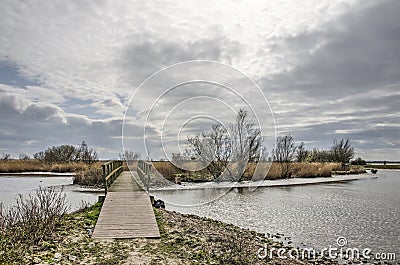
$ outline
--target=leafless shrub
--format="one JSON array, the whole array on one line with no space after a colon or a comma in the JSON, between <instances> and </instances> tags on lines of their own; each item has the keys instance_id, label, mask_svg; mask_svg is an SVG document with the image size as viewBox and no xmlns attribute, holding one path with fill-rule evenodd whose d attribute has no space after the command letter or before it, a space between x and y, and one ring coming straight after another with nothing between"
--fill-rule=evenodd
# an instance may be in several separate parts
<instances>
[{"instance_id":1,"label":"leafless shrub","mask_svg":"<svg viewBox=\"0 0 400 265\"><path fill-rule=\"evenodd\" d=\"M0 156L0 161L9 161L11 158L11 154L7 153L4 153L3 151L1 158Z\"/></svg>"},{"instance_id":2,"label":"leafless shrub","mask_svg":"<svg viewBox=\"0 0 400 265\"><path fill-rule=\"evenodd\" d=\"M133 150L125 150L123 154L119 154L120 161L121 160L122 160L126 162L129 167L131 167L133 164L135 162L139 160L140 160L141 154L142 153L131 151Z\"/></svg>"},{"instance_id":3,"label":"leafless shrub","mask_svg":"<svg viewBox=\"0 0 400 265\"><path fill-rule=\"evenodd\" d=\"M51 235L55 229L62 221L64 216L69 208L66 201L66 196L63 190L59 191L54 188L39 188L34 195L29 195L26 199L20 194L16 201L16 204L6 209L3 205L0 205L0 231L3 241L2 240L3 245L5 239L12 239L8 242L12 245L19 244L34 245Z\"/></svg>"}]
</instances>

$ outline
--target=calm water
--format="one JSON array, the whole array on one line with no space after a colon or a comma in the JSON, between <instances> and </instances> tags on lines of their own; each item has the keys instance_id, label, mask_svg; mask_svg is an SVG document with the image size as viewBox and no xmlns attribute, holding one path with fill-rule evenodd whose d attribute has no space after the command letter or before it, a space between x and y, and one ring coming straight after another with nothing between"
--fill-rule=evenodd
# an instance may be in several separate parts
<instances>
[{"instance_id":1,"label":"calm water","mask_svg":"<svg viewBox=\"0 0 400 265\"><path fill-rule=\"evenodd\" d=\"M346 237L349 247L370 248L375 252L396 252L396 256L400 256L400 171L379 170L377 178L352 181L344 183L309 185L303 186L258 188L255 192L234 189L216 201L197 207L187 207L177 206L172 204L195 204L219 193L223 194L223 191L213 190L159 191L153 194L167 202L167 209L209 217L263 233L281 233L291 237L294 244L300 246L314 247L319 249L330 246L336 246L336 239L340 236Z\"/></svg>"},{"instance_id":2,"label":"calm water","mask_svg":"<svg viewBox=\"0 0 400 265\"><path fill-rule=\"evenodd\" d=\"M92 204L96 202L99 194L91 192L81 192L77 186L72 184L72 176L43 177L37 176L6 176L2 175L0 178L0 202L4 204L4 206L9 206L14 204L18 194L22 194L25 198L28 194L33 193L40 187L55 187L58 189L64 188L68 202L71 206L70 211L77 210L81 206L83 201L87 203Z\"/></svg>"}]
</instances>

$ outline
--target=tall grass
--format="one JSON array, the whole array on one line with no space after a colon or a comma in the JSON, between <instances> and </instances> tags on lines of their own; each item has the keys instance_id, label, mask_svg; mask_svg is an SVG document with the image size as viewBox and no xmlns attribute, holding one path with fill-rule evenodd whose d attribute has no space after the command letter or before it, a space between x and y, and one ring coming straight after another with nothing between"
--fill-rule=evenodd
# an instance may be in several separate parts
<instances>
[{"instance_id":1,"label":"tall grass","mask_svg":"<svg viewBox=\"0 0 400 265\"><path fill-rule=\"evenodd\" d=\"M332 175L332 171L341 165L337 163L290 163L289 168L291 177L294 178L322 177L329 177ZM283 165L279 163L273 162L270 166L268 173L267 174L268 166L263 166L266 168L265 173L261 178L270 179L278 179L282 178L282 166L288 166L287 164ZM255 164L257 163L249 163L244 173L244 179L248 180L252 178L254 174L256 167L263 163Z\"/></svg>"},{"instance_id":2,"label":"tall grass","mask_svg":"<svg viewBox=\"0 0 400 265\"><path fill-rule=\"evenodd\" d=\"M5 173L33 172L45 171L48 172L57 172L61 173L66 172L74 172L80 170L84 170L88 168L88 165L84 163L56 163L50 164L35 160L18 160L0 161L0 172Z\"/></svg>"},{"instance_id":3,"label":"tall grass","mask_svg":"<svg viewBox=\"0 0 400 265\"><path fill-rule=\"evenodd\" d=\"M341 163L319 163L291 163L290 165L291 177L299 177L303 178L312 177L329 177L332 175L332 171L341 170ZM152 162L156 170L166 178L173 182L176 176L180 176L183 181L208 181L211 177L207 170L205 169L198 171L183 170L177 167L170 162ZM242 180L259 179L278 179L282 178L282 164L278 163L267 163L248 163L243 174ZM196 165L190 165L194 162L184 162L184 167L187 169L196 168ZM258 173L258 176L254 176L257 165L261 169Z\"/></svg>"},{"instance_id":4,"label":"tall grass","mask_svg":"<svg viewBox=\"0 0 400 265\"><path fill-rule=\"evenodd\" d=\"M73 183L76 184L87 186L98 186L103 187L104 183L102 169L98 167L90 167L88 169L76 172L76 173L74 177Z\"/></svg>"},{"instance_id":5,"label":"tall grass","mask_svg":"<svg viewBox=\"0 0 400 265\"><path fill-rule=\"evenodd\" d=\"M56 163L50 164L35 160L18 160L0 161L0 173L9 173L32 172L55 172L59 173L70 172L75 172L74 181L75 184L95 186L99 185L103 185L102 172L101 168L102 162L97 162L93 164L89 165L82 162L68 163Z\"/></svg>"},{"instance_id":6,"label":"tall grass","mask_svg":"<svg viewBox=\"0 0 400 265\"><path fill-rule=\"evenodd\" d=\"M176 176L180 176L183 181L192 181L197 182L208 181L212 179L209 173L205 168L201 170L195 171L198 167L199 169L197 162L190 161L184 162L178 166L180 167L175 166L175 165L168 161L153 161L152 163L155 168L155 170L159 173L165 178L171 181L174 181Z\"/></svg>"},{"instance_id":7,"label":"tall grass","mask_svg":"<svg viewBox=\"0 0 400 265\"><path fill-rule=\"evenodd\" d=\"M337 166L335 163L294 163L293 174L296 177L306 178L311 177L330 177L332 174L333 169Z\"/></svg>"}]
</instances>

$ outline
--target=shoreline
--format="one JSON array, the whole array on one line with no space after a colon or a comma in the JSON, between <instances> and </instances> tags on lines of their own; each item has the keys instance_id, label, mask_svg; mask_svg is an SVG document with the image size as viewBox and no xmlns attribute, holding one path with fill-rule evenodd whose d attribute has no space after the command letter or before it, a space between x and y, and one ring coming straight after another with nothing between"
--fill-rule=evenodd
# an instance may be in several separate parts
<instances>
[{"instance_id":1,"label":"shoreline","mask_svg":"<svg viewBox=\"0 0 400 265\"><path fill-rule=\"evenodd\" d=\"M253 189L263 187L285 187L290 186L311 185L331 183L338 183L358 180L379 178L379 175L374 175L366 173L365 174L343 175L334 175L330 177L298 178L284 179L255 181L231 182L212 182L196 183L184 182L180 185L176 184L166 187L150 188L150 191L165 191L188 190L211 189L221 189L244 188Z\"/></svg>"},{"instance_id":2,"label":"shoreline","mask_svg":"<svg viewBox=\"0 0 400 265\"><path fill-rule=\"evenodd\" d=\"M4 172L0 173L0 177L7 176L11 176L11 177L15 176L19 176L38 177L72 177L76 175L76 173L72 172L58 172L40 171L28 172L30 171L26 172L14 172L10 173Z\"/></svg>"}]
</instances>

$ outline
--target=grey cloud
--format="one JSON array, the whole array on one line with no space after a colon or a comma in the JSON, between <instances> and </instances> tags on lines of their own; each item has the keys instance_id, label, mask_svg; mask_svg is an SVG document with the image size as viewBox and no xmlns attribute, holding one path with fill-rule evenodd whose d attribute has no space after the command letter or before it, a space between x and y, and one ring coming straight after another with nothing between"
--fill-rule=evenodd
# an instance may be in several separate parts
<instances>
[{"instance_id":1,"label":"grey cloud","mask_svg":"<svg viewBox=\"0 0 400 265\"><path fill-rule=\"evenodd\" d=\"M376 89L391 83L400 83L400 54L398 50L400 43L400 2L393 0L383 1L363 1L357 9L353 9L348 13L324 26L321 30L314 32L306 32L284 40L283 46L294 52L295 65L293 69L272 77L272 81L278 87L287 90L299 90L306 94L335 97L341 94L350 93L362 93L370 89Z\"/></svg>"},{"instance_id":2,"label":"grey cloud","mask_svg":"<svg viewBox=\"0 0 400 265\"><path fill-rule=\"evenodd\" d=\"M303 127L302 130L297 130L293 133L296 138L302 141L308 141L312 142L318 139L319 144L315 147L322 148L328 148L331 146L333 139L348 138L352 141L354 146L359 149L371 150L393 146L389 143L395 143L399 146L398 132L400 127L396 126L382 126L376 125L379 123L379 119L375 119L355 119L351 121L344 121L324 123ZM363 128L358 125L365 124ZM308 146L309 149L314 146Z\"/></svg>"},{"instance_id":3,"label":"grey cloud","mask_svg":"<svg viewBox=\"0 0 400 265\"><path fill-rule=\"evenodd\" d=\"M120 57L116 62L117 66L125 73L124 80L132 85L137 86L146 78L157 71L165 67L178 63L191 60L205 60L224 61L229 62L231 58L240 56L241 46L238 42L232 42L222 36L211 38L198 39L193 41L183 41L173 36L169 39L160 39L151 35L144 36L138 35L136 42L127 44L120 55Z\"/></svg>"},{"instance_id":4,"label":"grey cloud","mask_svg":"<svg viewBox=\"0 0 400 265\"><path fill-rule=\"evenodd\" d=\"M400 133L399 121L400 115L399 99L400 75L400 54L398 50L400 43L400 2L391 0L384 1L364 1L344 15L314 31L303 32L285 39L277 40L274 51L290 56L291 69L261 80L261 84L265 91L271 90L269 95L278 125L278 131L282 134L292 133L300 141L308 141L321 148L328 148L334 138L350 138L357 151L368 159L385 157L384 150L388 150L387 156L398 157L400 146L399 137Z\"/></svg>"},{"instance_id":5,"label":"grey cloud","mask_svg":"<svg viewBox=\"0 0 400 265\"><path fill-rule=\"evenodd\" d=\"M82 140L86 140L90 146L95 146L99 151L101 157L117 157L118 152L122 151L122 145L120 140L122 124L122 117L102 120L92 120L80 115L72 115L64 112L56 106L29 102L14 95L0 94L0 119L2 122L0 132L0 148L16 155L20 152L30 153L34 153L44 149L52 145L67 144L71 144L78 145Z\"/></svg>"}]
</instances>

